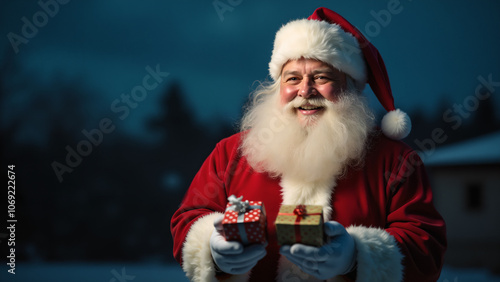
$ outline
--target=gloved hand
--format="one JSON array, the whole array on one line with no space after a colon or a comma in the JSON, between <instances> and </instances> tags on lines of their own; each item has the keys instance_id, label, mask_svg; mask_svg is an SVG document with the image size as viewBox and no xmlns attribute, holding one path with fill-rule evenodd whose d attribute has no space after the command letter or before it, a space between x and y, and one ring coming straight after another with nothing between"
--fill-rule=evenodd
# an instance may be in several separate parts
<instances>
[{"instance_id":1,"label":"gloved hand","mask_svg":"<svg viewBox=\"0 0 500 282\"><path fill-rule=\"evenodd\" d=\"M240 242L232 241L226 241L222 234L223 233L222 224L223 217L222 215L214 220L214 226L215 228L210 239L210 245L212 257L215 263L223 272L231 274L242 274L247 272L255 266L259 260L263 258L266 254L265 245L259 244L255 244L244 247Z\"/></svg>"},{"instance_id":2,"label":"gloved hand","mask_svg":"<svg viewBox=\"0 0 500 282\"><path fill-rule=\"evenodd\" d=\"M286 257L303 271L319 279L328 279L338 275L346 274L353 270L356 263L356 251L355 244L353 239L342 225L335 221L324 222L324 229L327 236L327 240L326 244L320 247L315 247L302 244L285 245L280 248L280 253Z\"/></svg>"}]
</instances>

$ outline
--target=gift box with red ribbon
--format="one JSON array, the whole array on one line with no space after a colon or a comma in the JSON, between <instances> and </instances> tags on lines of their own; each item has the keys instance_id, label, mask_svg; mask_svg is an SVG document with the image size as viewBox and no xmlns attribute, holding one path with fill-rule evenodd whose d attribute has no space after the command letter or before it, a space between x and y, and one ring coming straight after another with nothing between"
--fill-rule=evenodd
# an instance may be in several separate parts
<instances>
[{"instance_id":1,"label":"gift box with red ribbon","mask_svg":"<svg viewBox=\"0 0 500 282\"><path fill-rule=\"evenodd\" d=\"M233 195L228 198L229 202L226 207L222 224L223 226L224 236L227 241L238 241L246 245L254 243L266 243L266 215L264 206L262 201L242 201L242 197L237 198Z\"/></svg>"},{"instance_id":2,"label":"gift box with red ribbon","mask_svg":"<svg viewBox=\"0 0 500 282\"><path fill-rule=\"evenodd\" d=\"M296 243L300 243L308 245L317 246L323 245L323 210L322 206L314 205L281 205L278 215L275 222L278 244L283 245L290 245Z\"/></svg>"}]
</instances>

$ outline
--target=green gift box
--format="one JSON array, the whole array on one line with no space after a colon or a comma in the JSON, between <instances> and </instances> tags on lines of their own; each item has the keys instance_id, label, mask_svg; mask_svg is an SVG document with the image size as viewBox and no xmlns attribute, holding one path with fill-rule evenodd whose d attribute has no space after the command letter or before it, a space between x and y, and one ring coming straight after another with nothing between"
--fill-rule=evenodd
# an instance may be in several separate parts
<instances>
[{"instance_id":1,"label":"green gift box","mask_svg":"<svg viewBox=\"0 0 500 282\"><path fill-rule=\"evenodd\" d=\"M323 245L324 238L323 227L323 207L316 205L281 205L278 215L275 222L278 244L283 245L290 245L296 243L300 243L308 245L317 246Z\"/></svg>"}]
</instances>

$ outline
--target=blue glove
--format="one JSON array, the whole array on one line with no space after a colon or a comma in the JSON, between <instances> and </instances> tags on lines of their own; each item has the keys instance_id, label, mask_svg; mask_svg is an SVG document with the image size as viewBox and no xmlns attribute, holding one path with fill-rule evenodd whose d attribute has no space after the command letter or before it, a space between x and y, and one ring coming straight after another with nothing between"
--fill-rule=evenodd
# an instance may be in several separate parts
<instances>
[{"instance_id":1,"label":"blue glove","mask_svg":"<svg viewBox=\"0 0 500 282\"><path fill-rule=\"evenodd\" d=\"M266 256L266 252L265 245L259 244L255 244L244 247L240 242L232 241L226 241L222 235L223 231L221 222L222 222L223 217L222 215L214 220L214 226L215 228L211 236L210 241L211 254L215 263L221 271L231 274L244 274L253 268L259 260Z\"/></svg>"},{"instance_id":2,"label":"blue glove","mask_svg":"<svg viewBox=\"0 0 500 282\"><path fill-rule=\"evenodd\" d=\"M319 279L328 279L338 275L346 274L353 270L356 263L356 251L355 244L353 239L342 225L335 221L324 222L324 229L327 236L327 240L326 244L320 247L315 247L302 244L285 245L280 248L280 253L306 273L314 276Z\"/></svg>"}]
</instances>

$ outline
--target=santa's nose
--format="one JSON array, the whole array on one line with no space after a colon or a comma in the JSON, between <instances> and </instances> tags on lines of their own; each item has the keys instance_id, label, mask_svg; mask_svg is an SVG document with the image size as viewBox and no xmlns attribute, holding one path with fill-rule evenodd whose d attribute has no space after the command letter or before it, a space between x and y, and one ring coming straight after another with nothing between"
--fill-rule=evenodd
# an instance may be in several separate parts
<instances>
[{"instance_id":1,"label":"santa's nose","mask_svg":"<svg viewBox=\"0 0 500 282\"><path fill-rule=\"evenodd\" d=\"M310 97L311 96L316 94L316 90L313 86L311 80L307 79L303 79L300 86L298 95L301 97L306 99Z\"/></svg>"}]
</instances>

